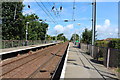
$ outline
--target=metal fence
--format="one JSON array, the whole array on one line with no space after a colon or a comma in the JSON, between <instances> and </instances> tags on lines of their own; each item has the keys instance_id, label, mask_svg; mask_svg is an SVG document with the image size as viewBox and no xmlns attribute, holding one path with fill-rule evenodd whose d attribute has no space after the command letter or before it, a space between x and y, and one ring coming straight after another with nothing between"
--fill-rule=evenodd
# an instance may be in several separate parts
<instances>
[{"instance_id":1,"label":"metal fence","mask_svg":"<svg viewBox=\"0 0 120 80\"><path fill-rule=\"evenodd\" d=\"M35 45L48 43L52 43L54 41L50 41L40 40L29 40L28 39L27 44L25 40L2 40L2 49L7 48L17 47L24 46Z\"/></svg>"},{"instance_id":2,"label":"metal fence","mask_svg":"<svg viewBox=\"0 0 120 80\"><path fill-rule=\"evenodd\" d=\"M103 47L93 46L90 44L85 44L81 43L80 45L82 46L80 46L82 50L88 53L95 59L98 61L102 61L104 66L109 67L120 67L120 49L114 49Z\"/></svg>"}]
</instances>

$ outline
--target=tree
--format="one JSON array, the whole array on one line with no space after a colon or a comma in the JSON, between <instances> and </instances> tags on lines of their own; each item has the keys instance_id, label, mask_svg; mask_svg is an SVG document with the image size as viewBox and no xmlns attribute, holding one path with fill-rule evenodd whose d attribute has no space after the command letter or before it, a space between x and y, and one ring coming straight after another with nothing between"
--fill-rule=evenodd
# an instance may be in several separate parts
<instances>
[{"instance_id":1,"label":"tree","mask_svg":"<svg viewBox=\"0 0 120 80\"><path fill-rule=\"evenodd\" d=\"M47 33L48 25L47 23L41 23L41 29L40 27L38 36L41 40L45 40L45 34Z\"/></svg>"},{"instance_id":2,"label":"tree","mask_svg":"<svg viewBox=\"0 0 120 80\"><path fill-rule=\"evenodd\" d=\"M63 37L64 42L69 40L64 36Z\"/></svg>"},{"instance_id":3,"label":"tree","mask_svg":"<svg viewBox=\"0 0 120 80\"><path fill-rule=\"evenodd\" d=\"M48 41L53 39L52 38L50 35L47 35L46 37L46 41L47 39Z\"/></svg>"},{"instance_id":4,"label":"tree","mask_svg":"<svg viewBox=\"0 0 120 80\"><path fill-rule=\"evenodd\" d=\"M79 41L79 35L77 34L72 34L72 36L70 40L71 41Z\"/></svg>"},{"instance_id":5,"label":"tree","mask_svg":"<svg viewBox=\"0 0 120 80\"><path fill-rule=\"evenodd\" d=\"M88 30L87 27L84 32L82 34L82 42L85 43L90 44L92 41L92 30Z\"/></svg>"},{"instance_id":6,"label":"tree","mask_svg":"<svg viewBox=\"0 0 120 80\"><path fill-rule=\"evenodd\" d=\"M28 40L45 40L45 34L47 33L48 25L47 23L41 22L38 21L39 17L35 14L30 14L32 15L27 15L23 18L25 18L25 23L29 22L28 29ZM24 29L26 28L26 23L24 26ZM25 31L26 30L24 30L24 31Z\"/></svg>"},{"instance_id":7,"label":"tree","mask_svg":"<svg viewBox=\"0 0 120 80\"><path fill-rule=\"evenodd\" d=\"M56 36L52 36L52 40L56 40Z\"/></svg>"},{"instance_id":8,"label":"tree","mask_svg":"<svg viewBox=\"0 0 120 80\"><path fill-rule=\"evenodd\" d=\"M23 20L22 10L24 6L22 3L23 2L3 2L2 5L2 36L3 34L2 39L5 40L10 40L19 39L17 40L22 39L23 39L23 33L22 35L23 31L23 28L24 24L23 26L23 22L22 18Z\"/></svg>"},{"instance_id":9,"label":"tree","mask_svg":"<svg viewBox=\"0 0 120 80\"><path fill-rule=\"evenodd\" d=\"M63 35L65 34L62 33L57 35L57 40L63 40Z\"/></svg>"},{"instance_id":10,"label":"tree","mask_svg":"<svg viewBox=\"0 0 120 80\"><path fill-rule=\"evenodd\" d=\"M3 40L25 40L26 28L27 22L29 22L28 27L28 40L45 40L45 35L47 31L48 25L47 23L41 22L38 21L39 17L35 14L27 15L23 15L22 12L24 5L23 6L22 2L3 2L2 7L3 10L2 13L3 20L2 18L3 23L2 28L2 34L3 34L2 36Z\"/></svg>"},{"instance_id":11,"label":"tree","mask_svg":"<svg viewBox=\"0 0 120 80\"><path fill-rule=\"evenodd\" d=\"M64 42L68 40L67 39L64 35L63 33L57 35L57 40L63 40Z\"/></svg>"}]
</instances>

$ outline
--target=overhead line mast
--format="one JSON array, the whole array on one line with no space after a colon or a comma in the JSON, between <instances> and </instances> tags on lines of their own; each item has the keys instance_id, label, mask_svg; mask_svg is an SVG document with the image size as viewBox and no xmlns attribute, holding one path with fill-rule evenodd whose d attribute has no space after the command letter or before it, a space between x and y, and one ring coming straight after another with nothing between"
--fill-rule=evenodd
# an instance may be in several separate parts
<instances>
[{"instance_id":1,"label":"overhead line mast","mask_svg":"<svg viewBox=\"0 0 120 80\"><path fill-rule=\"evenodd\" d=\"M94 50L95 38L96 34L95 36L96 30L95 31L96 27L96 0L93 0L92 7L92 55L94 58Z\"/></svg>"},{"instance_id":2,"label":"overhead line mast","mask_svg":"<svg viewBox=\"0 0 120 80\"><path fill-rule=\"evenodd\" d=\"M92 7L92 45L94 45L95 39L95 34L96 30L95 32L96 26L96 0L93 0Z\"/></svg>"}]
</instances>

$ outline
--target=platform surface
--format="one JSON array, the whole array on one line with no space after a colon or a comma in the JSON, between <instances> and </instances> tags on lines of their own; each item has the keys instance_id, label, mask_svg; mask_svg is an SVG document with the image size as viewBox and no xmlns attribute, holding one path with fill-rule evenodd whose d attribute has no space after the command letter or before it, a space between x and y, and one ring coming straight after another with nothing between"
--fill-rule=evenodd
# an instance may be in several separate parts
<instances>
[{"instance_id":1,"label":"platform surface","mask_svg":"<svg viewBox=\"0 0 120 80\"><path fill-rule=\"evenodd\" d=\"M48 44L44 44L34 45L26 46L16 47L12 48L0 49L1 53L0 51L0 55L6 54L19 51L23 50L30 49L38 47L47 46L48 45L57 44L55 43L46 43Z\"/></svg>"},{"instance_id":2,"label":"platform surface","mask_svg":"<svg viewBox=\"0 0 120 80\"><path fill-rule=\"evenodd\" d=\"M89 80L116 80L117 76L116 75L112 70L108 69L101 64L95 63L91 61L92 59L93 58L89 55L85 54L85 52L84 52L80 49L76 47L73 43L70 43L69 46L65 62L63 68L61 76L61 80L75 80L73 79L82 80L86 80L84 79Z\"/></svg>"}]
</instances>

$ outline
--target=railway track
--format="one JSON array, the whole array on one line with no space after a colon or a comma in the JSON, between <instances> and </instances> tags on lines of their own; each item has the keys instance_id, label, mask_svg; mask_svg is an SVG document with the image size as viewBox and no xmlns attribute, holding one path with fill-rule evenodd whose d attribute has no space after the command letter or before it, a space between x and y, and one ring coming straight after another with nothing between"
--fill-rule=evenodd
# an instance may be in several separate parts
<instances>
[{"instance_id":1,"label":"railway track","mask_svg":"<svg viewBox=\"0 0 120 80\"><path fill-rule=\"evenodd\" d=\"M40 66L39 66L37 70L31 74L28 78L51 78L55 71L55 69L62 57L64 52L66 51L64 50L68 47L65 45L63 46L61 46L61 47L56 53L52 54L52 56L48 59L47 59L45 63L44 63ZM44 75L45 75L45 76L44 77ZM46 75L47 75L47 76L46 77Z\"/></svg>"},{"instance_id":2,"label":"railway track","mask_svg":"<svg viewBox=\"0 0 120 80\"><path fill-rule=\"evenodd\" d=\"M9 60L5 62L3 60L3 64L1 65L0 65L2 68L2 78L48 78L50 79L52 75L53 74L54 74L56 66L57 66L57 62L58 64L67 47L68 42L65 42L67 43L55 45L44 49L42 50L37 50L39 51L32 53L34 54L27 55L23 57L10 61Z\"/></svg>"},{"instance_id":3,"label":"railway track","mask_svg":"<svg viewBox=\"0 0 120 80\"><path fill-rule=\"evenodd\" d=\"M47 51L49 51L49 48L53 48L51 47L50 46L47 50L47 47L46 49L41 51L41 50L38 51L33 54L24 56L24 57L19 58L15 60L5 62L5 64L3 61L1 68L2 66L2 75L4 75L20 67L21 66L22 66L27 63L32 61L40 57L41 56L45 55ZM40 54L39 55L39 53L40 53ZM44 53L45 53L45 54L44 55ZM22 63L21 64L21 62L22 62ZM14 65L14 66L13 67L13 65Z\"/></svg>"}]
</instances>

